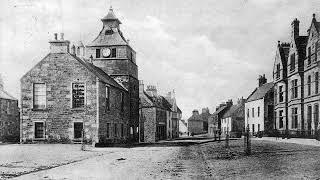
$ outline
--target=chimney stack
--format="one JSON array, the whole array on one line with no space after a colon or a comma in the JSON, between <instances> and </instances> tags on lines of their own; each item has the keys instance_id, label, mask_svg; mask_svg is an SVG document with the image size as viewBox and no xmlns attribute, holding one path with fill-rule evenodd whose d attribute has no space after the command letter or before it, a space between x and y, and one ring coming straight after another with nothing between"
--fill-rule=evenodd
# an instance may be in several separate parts
<instances>
[{"instance_id":1,"label":"chimney stack","mask_svg":"<svg viewBox=\"0 0 320 180\"><path fill-rule=\"evenodd\" d=\"M58 40L57 35L57 33L54 33L54 39L53 41L49 41L50 47L50 52L53 53L69 53L69 46L70 42L66 40L63 39L63 33L61 33L61 38L62 39Z\"/></svg>"},{"instance_id":2,"label":"chimney stack","mask_svg":"<svg viewBox=\"0 0 320 180\"><path fill-rule=\"evenodd\" d=\"M195 110L192 111L193 116L199 115L199 111L195 109Z\"/></svg>"},{"instance_id":3,"label":"chimney stack","mask_svg":"<svg viewBox=\"0 0 320 180\"><path fill-rule=\"evenodd\" d=\"M258 82L259 87L260 87L266 83L267 83L267 79L265 78L265 74L261 75L263 76L259 75Z\"/></svg>"},{"instance_id":4,"label":"chimney stack","mask_svg":"<svg viewBox=\"0 0 320 180\"><path fill-rule=\"evenodd\" d=\"M75 53L76 49L75 51L75 45L72 45L71 49L71 53L72 55L76 55L76 51Z\"/></svg>"},{"instance_id":5,"label":"chimney stack","mask_svg":"<svg viewBox=\"0 0 320 180\"><path fill-rule=\"evenodd\" d=\"M292 23L291 24L292 31L291 29L292 33L291 31L291 36L292 40L295 40L298 36L299 38L299 23L300 23L298 19L296 17Z\"/></svg>"},{"instance_id":6,"label":"chimney stack","mask_svg":"<svg viewBox=\"0 0 320 180\"><path fill-rule=\"evenodd\" d=\"M152 97L157 96L157 91L156 86L150 85L148 85L146 91L150 97L151 95Z\"/></svg>"},{"instance_id":7,"label":"chimney stack","mask_svg":"<svg viewBox=\"0 0 320 180\"><path fill-rule=\"evenodd\" d=\"M231 107L233 104L233 103L232 99L229 99L226 103L227 107Z\"/></svg>"},{"instance_id":8,"label":"chimney stack","mask_svg":"<svg viewBox=\"0 0 320 180\"><path fill-rule=\"evenodd\" d=\"M143 80L139 80L139 94L143 94L144 90L144 85Z\"/></svg>"}]
</instances>

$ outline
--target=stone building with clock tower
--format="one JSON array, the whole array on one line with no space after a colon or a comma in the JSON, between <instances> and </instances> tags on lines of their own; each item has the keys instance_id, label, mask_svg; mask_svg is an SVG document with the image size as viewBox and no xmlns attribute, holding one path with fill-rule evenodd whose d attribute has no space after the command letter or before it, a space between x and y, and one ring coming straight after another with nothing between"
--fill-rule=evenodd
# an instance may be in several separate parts
<instances>
[{"instance_id":1,"label":"stone building with clock tower","mask_svg":"<svg viewBox=\"0 0 320 180\"><path fill-rule=\"evenodd\" d=\"M136 64L136 53L129 44L129 41L125 39L122 32L120 28L121 21L116 17L111 6L107 15L101 19L102 23L102 29L96 38L90 43L85 47L85 59L92 59L93 64L101 69L128 90L129 94L130 104L130 123L129 121L130 128L130 132L135 140L138 140L139 126L139 89L138 72L138 68Z\"/></svg>"}]
</instances>

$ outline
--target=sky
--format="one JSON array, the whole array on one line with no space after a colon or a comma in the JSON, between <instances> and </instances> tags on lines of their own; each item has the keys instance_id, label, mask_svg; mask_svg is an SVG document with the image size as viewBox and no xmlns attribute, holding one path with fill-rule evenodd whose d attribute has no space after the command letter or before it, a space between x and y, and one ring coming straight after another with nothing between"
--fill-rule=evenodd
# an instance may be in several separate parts
<instances>
[{"instance_id":1,"label":"sky","mask_svg":"<svg viewBox=\"0 0 320 180\"><path fill-rule=\"evenodd\" d=\"M258 75L266 74L268 82L272 81L273 64L278 40L285 42L289 42L292 20L297 17L300 21L300 35L306 35L311 22L313 12L320 20L320 0L204 0L198 1L192 0L75 0L1 0L0 5L0 72L4 82L5 90L15 97L19 99L20 95L20 78L38 62L49 53L49 40L53 39L53 33L65 33L64 38L76 44L80 39L86 44L90 43L98 34L102 27L101 19L106 15L111 4L116 15L122 23L121 28L125 37L130 40L130 44L137 53L137 63L139 70L139 79L144 81L145 85L156 85L159 93L165 95L168 91L175 90L178 105L182 111L185 119L191 116L193 110L208 107L212 113L217 105L230 99L235 102L242 97L246 98L258 85Z\"/></svg>"}]
</instances>

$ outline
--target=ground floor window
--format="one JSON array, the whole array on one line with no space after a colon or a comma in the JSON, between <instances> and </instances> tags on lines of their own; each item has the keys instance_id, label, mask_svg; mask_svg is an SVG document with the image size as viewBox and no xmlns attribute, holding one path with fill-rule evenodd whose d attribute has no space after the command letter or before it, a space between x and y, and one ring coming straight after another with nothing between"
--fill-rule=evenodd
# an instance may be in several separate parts
<instances>
[{"instance_id":1,"label":"ground floor window","mask_svg":"<svg viewBox=\"0 0 320 180\"><path fill-rule=\"evenodd\" d=\"M258 124L258 132L260 132L260 124Z\"/></svg>"},{"instance_id":2,"label":"ground floor window","mask_svg":"<svg viewBox=\"0 0 320 180\"><path fill-rule=\"evenodd\" d=\"M124 124L121 124L121 137L124 137Z\"/></svg>"},{"instance_id":3,"label":"ground floor window","mask_svg":"<svg viewBox=\"0 0 320 180\"><path fill-rule=\"evenodd\" d=\"M254 134L255 130L255 126L256 125L252 124L252 131Z\"/></svg>"},{"instance_id":4,"label":"ground floor window","mask_svg":"<svg viewBox=\"0 0 320 180\"><path fill-rule=\"evenodd\" d=\"M35 138L44 138L44 122L35 122Z\"/></svg>"},{"instance_id":5,"label":"ground floor window","mask_svg":"<svg viewBox=\"0 0 320 180\"><path fill-rule=\"evenodd\" d=\"M281 109L279 112L279 128L283 128L283 112Z\"/></svg>"},{"instance_id":6,"label":"ground floor window","mask_svg":"<svg viewBox=\"0 0 320 180\"><path fill-rule=\"evenodd\" d=\"M292 127L293 129L297 128L298 122L298 108L292 108Z\"/></svg>"},{"instance_id":7,"label":"ground floor window","mask_svg":"<svg viewBox=\"0 0 320 180\"><path fill-rule=\"evenodd\" d=\"M83 123L81 122L75 122L74 125L74 138L77 139L82 137Z\"/></svg>"},{"instance_id":8,"label":"ground floor window","mask_svg":"<svg viewBox=\"0 0 320 180\"><path fill-rule=\"evenodd\" d=\"M110 123L107 123L107 130L106 128L107 133L105 134L107 134L107 138L110 138Z\"/></svg>"},{"instance_id":9,"label":"ground floor window","mask_svg":"<svg viewBox=\"0 0 320 180\"><path fill-rule=\"evenodd\" d=\"M118 137L117 136L118 130L117 132L118 128L116 122L114 125L114 137Z\"/></svg>"},{"instance_id":10,"label":"ground floor window","mask_svg":"<svg viewBox=\"0 0 320 180\"><path fill-rule=\"evenodd\" d=\"M317 130L318 129L319 117L319 106L320 105L316 104L314 106L314 126L315 124L314 129Z\"/></svg>"}]
</instances>

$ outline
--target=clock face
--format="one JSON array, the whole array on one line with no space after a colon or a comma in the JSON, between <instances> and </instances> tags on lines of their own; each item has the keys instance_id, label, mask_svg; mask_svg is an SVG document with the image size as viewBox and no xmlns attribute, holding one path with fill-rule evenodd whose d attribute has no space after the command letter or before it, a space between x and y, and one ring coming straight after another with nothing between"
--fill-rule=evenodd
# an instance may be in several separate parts
<instances>
[{"instance_id":1,"label":"clock face","mask_svg":"<svg viewBox=\"0 0 320 180\"><path fill-rule=\"evenodd\" d=\"M108 57L109 56L111 52L109 48L105 48L102 50L102 54L104 57Z\"/></svg>"}]
</instances>

